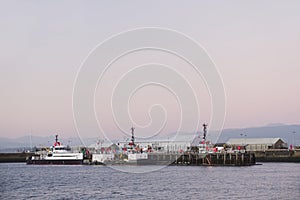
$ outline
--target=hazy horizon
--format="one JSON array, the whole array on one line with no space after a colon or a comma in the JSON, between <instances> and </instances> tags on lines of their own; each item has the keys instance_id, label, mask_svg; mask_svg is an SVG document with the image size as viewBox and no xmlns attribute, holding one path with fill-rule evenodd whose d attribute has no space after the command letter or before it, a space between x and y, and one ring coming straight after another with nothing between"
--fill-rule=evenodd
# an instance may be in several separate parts
<instances>
[{"instance_id":1,"label":"hazy horizon","mask_svg":"<svg viewBox=\"0 0 300 200\"><path fill-rule=\"evenodd\" d=\"M258 127L273 123L300 124L300 89L300 61L299 57L300 47L300 1L251 1L251 4L237 1L219 2L201 2L193 1L186 3L177 1L149 2L132 1L134 4L92 1L88 2L78 1L45 2L31 1L1 1L0 6L0 25L1 31L0 44L0 77L1 97L0 114L0 137L14 138L37 133L42 137L57 133L66 137L77 137L72 110L72 92L77 73L81 64L93 48L111 36L127 30L144 27L160 27L178 31L192 38L204 47L217 67L224 83L226 98L226 115L224 129L233 128ZM152 113L159 120L163 112L155 109L151 110L151 117L148 112L150 106L159 103L165 106L169 117L163 130L166 134L172 132L177 128L180 119L177 109L179 107L174 97L160 88L154 87L145 87L143 92L137 92L130 107L135 123L145 126L152 122ZM160 59L179 70L188 77L192 84L200 87L195 88L200 101L200 125L205 122L209 123L212 116L210 93L206 89L204 81L200 80L178 59L162 53L144 52L130 55L114 65L114 69L109 72L111 76L104 85L110 90L110 81L117 80L122 73L120 66L124 68L133 64L132 59L137 58L137 63ZM95 113L105 119L111 115L101 102L101 91L96 90ZM104 125L114 136L121 133L108 119ZM153 131L162 125L158 122L153 121ZM140 132L144 129L140 128L136 132Z\"/></svg>"},{"instance_id":2,"label":"hazy horizon","mask_svg":"<svg viewBox=\"0 0 300 200\"><path fill-rule=\"evenodd\" d=\"M15 139L23 137L31 137L29 136L38 137L50 137L54 136L58 134L60 138L66 139L67 138L78 138L78 134L75 132L71 135L66 135L62 133L58 132L50 132L47 134L43 134L31 132L32 133L28 133L18 136L9 136L11 135L3 136L1 134L0 138L1 137L9 139ZM271 123L269 124L261 125L261 126L241 127L231 127L225 128L221 130L209 130L208 135L210 132L225 131L236 130L240 130L244 131L246 129L261 128L265 128L269 127L269 128L273 127L292 126L300 126L300 124L291 124L275 123ZM199 132L180 132L182 135L182 133L195 134L202 134L203 130L199 129ZM95 138L102 139L106 140L111 138L100 137L95 135L96 136L90 137L86 137L82 136L82 138ZM163 136L171 134L176 134L176 132L166 132ZM114 138L111 139L113 140L117 140L121 138L116 137ZM293 132L287 132L287 134L291 134ZM294 132L298 135L298 132Z\"/></svg>"}]
</instances>

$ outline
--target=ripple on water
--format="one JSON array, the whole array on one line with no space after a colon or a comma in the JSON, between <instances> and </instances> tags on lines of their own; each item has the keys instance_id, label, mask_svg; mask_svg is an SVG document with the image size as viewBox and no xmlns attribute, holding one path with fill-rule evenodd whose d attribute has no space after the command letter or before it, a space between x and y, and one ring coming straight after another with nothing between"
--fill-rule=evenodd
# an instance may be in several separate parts
<instances>
[{"instance_id":1,"label":"ripple on water","mask_svg":"<svg viewBox=\"0 0 300 200\"><path fill-rule=\"evenodd\" d=\"M292 163L267 163L258 166L244 167L207 167L185 166L172 166L156 171L145 173L125 173L103 166L48 166L28 165L21 163L2 163L0 166L0 195L1 199L26 199L30 198L35 199L119 199L123 198L136 199L168 199L172 198L185 199L294 199L298 199L300 195L300 164ZM136 167L130 166L130 170L148 170L147 166L140 166Z\"/></svg>"}]
</instances>

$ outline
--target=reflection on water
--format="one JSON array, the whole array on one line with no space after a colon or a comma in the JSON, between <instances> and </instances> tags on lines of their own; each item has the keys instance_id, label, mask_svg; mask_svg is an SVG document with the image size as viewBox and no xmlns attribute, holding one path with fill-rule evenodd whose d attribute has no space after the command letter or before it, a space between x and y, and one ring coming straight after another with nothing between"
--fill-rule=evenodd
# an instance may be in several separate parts
<instances>
[{"instance_id":1,"label":"reflection on water","mask_svg":"<svg viewBox=\"0 0 300 200\"><path fill-rule=\"evenodd\" d=\"M300 164L294 163L265 163L261 165L246 167L218 167L184 166L172 166L163 168L159 170L147 173L124 173L108 167L102 166L48 166L28 165L21 163L2 163L0 166L0 199L26 199L30 198L53 199L88 199L92 198L103 199L119 199L123 198L146 199L152 198L157 199L169 199L173 198L184 199L239 199L243 198L256 199L298 199L300 196ZM138 170L142 171L141 168L150 166L120 166L128 169L126 171L133 170Z\"/></svg>"}]
</instances>

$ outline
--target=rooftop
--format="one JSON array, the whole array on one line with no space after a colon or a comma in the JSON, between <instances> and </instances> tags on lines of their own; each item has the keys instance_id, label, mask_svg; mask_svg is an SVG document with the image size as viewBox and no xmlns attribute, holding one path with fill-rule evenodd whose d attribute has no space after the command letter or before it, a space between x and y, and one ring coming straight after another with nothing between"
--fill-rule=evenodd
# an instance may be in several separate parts
<instances>
[{"instance_id":1,"label":"rooftop","mask_svg":"<svg viewBox=\"0 0 300 200\"><path fill-rule=\"evenodd\" d=\"M276 143L276 142L280 140L284 142L286 142L281 139L282 138L232 138L227 141L227 144L263 144L272 145Z\"/></svg>"}]
</instances>

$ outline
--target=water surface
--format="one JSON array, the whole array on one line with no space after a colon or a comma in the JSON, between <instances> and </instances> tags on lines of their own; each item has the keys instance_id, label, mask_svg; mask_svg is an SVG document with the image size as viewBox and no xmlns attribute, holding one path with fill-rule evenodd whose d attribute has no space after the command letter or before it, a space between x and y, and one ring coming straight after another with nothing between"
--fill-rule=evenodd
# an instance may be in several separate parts
<instances>
[{"instance_id":1,"label":"water surface","mask_svg":"<svg viewBox=\"0 0 300 200\"><path fill-rule=\"evenodd\" d=\"M21 163L2 163L0 166L0 199L99 199L208 199L300 199L300 164L294 163L265 163L261 165L246 167L214 167L192 166L169 166L156 171L145 173L125 173L103 166L50 166L28 165ZM144 167L146 171L150 171L148 166L124 166L125 171L132 170L130 171L140 170Z\"/></svg>"}]
</instances>

